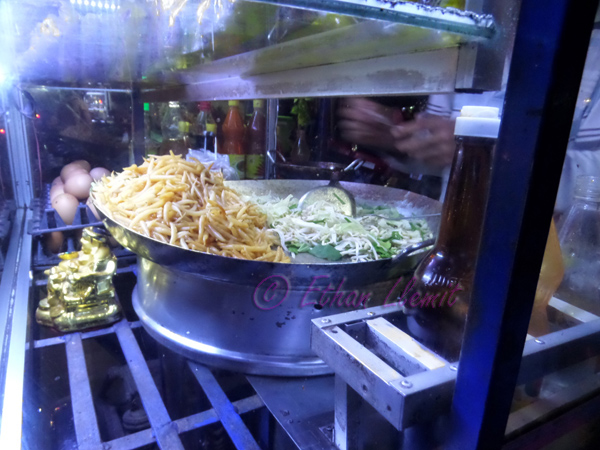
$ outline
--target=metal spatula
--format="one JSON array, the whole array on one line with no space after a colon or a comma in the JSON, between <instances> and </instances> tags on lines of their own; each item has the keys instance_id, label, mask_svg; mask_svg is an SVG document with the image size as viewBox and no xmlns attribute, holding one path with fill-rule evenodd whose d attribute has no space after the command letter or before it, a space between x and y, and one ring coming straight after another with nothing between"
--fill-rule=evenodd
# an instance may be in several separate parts
<instances>
[{"instance_id":1,"label":"metal spatula","mask_svg":"<svg viewBox=\"0 0 600 450\"><path fill-rule=\"evenodd\" d=\"M361 160L355 160L340 172L333 172L330 182L327 186L321 186L310 190L303 195L299 202L299 208L302 210L315 203L322 200L327 202L334 206L339 213L352 217L356 216L356 204L354 196L348 191L342 187L339 181L344 172L357 169L365 162Z\"/></svg>"}]
</instances>

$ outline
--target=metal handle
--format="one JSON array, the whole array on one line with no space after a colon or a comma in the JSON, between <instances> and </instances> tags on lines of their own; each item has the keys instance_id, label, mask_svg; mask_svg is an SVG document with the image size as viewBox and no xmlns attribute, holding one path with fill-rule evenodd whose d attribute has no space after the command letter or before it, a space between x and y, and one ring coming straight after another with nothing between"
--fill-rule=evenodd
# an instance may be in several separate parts
<instances>
[{"instance_id":1,"label":"metal handle","mask_svg":"<svg viewBox=\"0 0 600 450\"><path fill-rule=\"evenodd\" d=\"M400 253L392 258L392 262L395 263L415 252L424 248L431 246L435 243L435 238L431 238L416 244L410 246L405 249Z\"/></svg>"}]
</instances>

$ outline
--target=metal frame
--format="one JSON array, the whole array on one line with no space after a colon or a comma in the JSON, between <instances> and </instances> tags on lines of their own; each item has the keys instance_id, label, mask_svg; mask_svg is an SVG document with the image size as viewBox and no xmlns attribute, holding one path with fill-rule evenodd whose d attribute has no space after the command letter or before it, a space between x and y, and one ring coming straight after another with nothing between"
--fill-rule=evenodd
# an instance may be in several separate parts
<instances>
[{"instance_id":1,"label":"metal frame","mask_svg":"<svg viewBox=\"0 0 600 450\"><path fill-rule=\"evenodd\" d=\"M32 236L26 233L25 228L27 221L30 217L31 211L27 209L19 208L16 213L11 236L11 244L8 252L0 286L0 330L2 341L2 351L0 361L0 365L3 369L0 373L0 448L19 448L21 440L22 422L23 375L24 371L30 283L29 273Z\"/></svg>"},{"instance_id":2,"label":"metal frame","mask_svg":"<svg viewBox=\"0 0 600 450\"><path fill-rule=\"evenodd\" d=\"M348 408L354 394L348 392L350 388L372 406L398 430L403 431L449 413L459 364L447 361L415 341L412 337L389 321L403 318L402 307L379 306L360 311L354 311L312 321L312 348L336 372L336 443L340 449L360 448L360 444L352 436L353 431L348 424L361 422L355 417L358 407ZM557 331L538 339L530 336L525 346L519 379L519 384L533 381L547 374L588 358L588 349L600 342L600 318L558 299L551 299L550 306L554 313L576 325L564 330Z\"/></svg>"},{"instance_id":3,"label":"metal frame","mask_svg":"<svg viewBox=\"0 0 600 450\"><path fill-rule=\"evenodd\" d=\"M521 361L521 350L524 344L563 163L576 99L598 2L573 2L562 0L546 4L541 15L539 2L523 0L520 11L500 133L494 156L489 195L472 294L472 301L466 326L452 410L455 431L448 448L498 448L502 440Z\"/></svg>"},{"instance_id":4,"label":"metal frame","mask_svg":"<svg viewBox=\"0 0 600 450\"><path fill-rule=\"evenodd\" d=\"M479 14L468 11L462 11L451 8L447 9L419 4L403 2L391 2L379 0L250 0L255 2L266 3L352 16L362 18L381 20L426 28L441 30L473 36L490 38L494 34L495 30L494 20L492 16ZM431 4L440 3L433 0Z\"/></svg>"},{"instance_id":5,"label":"metal frame","mask_svg":"<svg viewBox=\"0 0 600 450\"><path fill-rule=\"evenodd\" d=\"M147 364L132 330L141 327L141 322L128 322L123 320L108 328L87 332L76 332L62 336L34 341L29 351L55 345L65 345L76 437L79 449L99 450L109 447L114 450L139 448L156 442L161 449L183 449L179 435L220 421L238 449L260 449L240 417L242 414L262 408L264 404L257 394L234 402L230 401L210 371L205 367L188 361L189 368L195 376L213 407L208 410L175 420L170 418ZM106 442L101 441L86 365L82 340L115 333L134 380L151 426L147 429ZM21 428L9 430L14 438L9 442L20 442ZM1 448L18 448L14 445Z\"/></svg>"}]
</instances>

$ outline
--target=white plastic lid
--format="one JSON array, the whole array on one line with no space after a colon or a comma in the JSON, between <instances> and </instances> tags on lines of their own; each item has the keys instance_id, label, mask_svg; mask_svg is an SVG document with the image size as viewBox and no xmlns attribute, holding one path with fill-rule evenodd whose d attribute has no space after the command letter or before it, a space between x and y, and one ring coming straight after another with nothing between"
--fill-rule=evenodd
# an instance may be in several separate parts
<instances>
[{"instance_id":1,"label":"white plastic lid","mask_svg":"<svg viewBox=\"0 0 600 450\"><path fill-rule=\"evenodd\" d=\"M461 110L461 115L456 120L455 129L454 134L460 136L468 136L490 138L497 138L500 126L499 109L494 107L470 106L464 106Z\"/></svg>"}]
</instances>

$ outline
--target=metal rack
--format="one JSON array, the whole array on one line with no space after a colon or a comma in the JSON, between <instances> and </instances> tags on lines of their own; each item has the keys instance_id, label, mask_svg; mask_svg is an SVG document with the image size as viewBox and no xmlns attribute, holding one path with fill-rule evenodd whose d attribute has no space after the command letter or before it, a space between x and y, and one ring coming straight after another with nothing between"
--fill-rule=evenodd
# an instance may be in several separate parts
<instances>
[{"instance_id":1,"label":"metal rack","mask_svg":"<svg viewBox=\"0 0 600 450\"><path fill-rule=\"evenodd\" d=\"M398 432L422 424L449 413L459 363L445 359L437 353L421 344L403 330L406 317L401 306L391 306L381 306L313 320L312 333L312 349L336 372L336 419L335 438L337 447L343 449L361 448L361 442L357 435L357 430L346 425L359 423L358 410L353 397L362 398L378 411ZM549 316L553 318L556 331L537 339L529 335L525 346L518 384L531 382L545 375L588 358L589 353L600 337L600 318L554 297L550 303Z\"/></svg>"},{"instance_id":2,"label":"metal rack","mask_svg":"<svg viewBox=\"0 0 600 450\"><path fill-rule=\"evenodd\" d=\"M57 264L60 260L58 256L45 249L42 239L47 233L60 232L64 234L64 241L58 253L65 252L70 252L78 250L78 237L75 231L88 227L104 227L103 223L95 217L90 208L84 203L80 203L72 224L67 226L60 216L50 204L49 195L50 186L46 185L44 190L45 194L40 198L34 199L31 203L32 216L27 225L27 233L33 237L33 267L38 268L49 267ZM119 246L112 250L119 262L120 267L135 262L135 256L131 251Z\"/></svg>"},{"instance_id":3,"label":"metal rack","mask_svg":"<svg viewBox=\"0 0 600 450\"><path fill-rule=\"evenodd\" d=\"M128 322L124 320L108 328L96 331L71 333L63 336L38 340L33 342L33 350L56 345L65 345L74 422L78 448L83 449L133 449L156 443L163 449L183 449L179 434L220 422L228 433L233 443L240 449L256 449L260 448L239 416L265 406L257 394L234 402L230 401L209 369L193 362L187 363L189 369L194 375L213 407L208 410L176 420L171 420L132 330L141 326L139 322ZM82 341L112 333L116 335L134 380L150 423L151 428L106 442L101 441L89 380Z\"/></svg>"}]
</instances>

